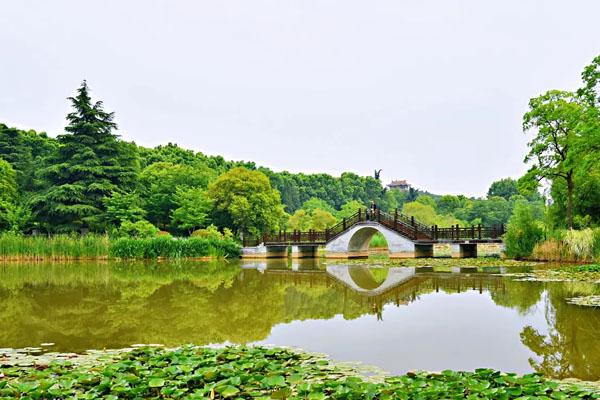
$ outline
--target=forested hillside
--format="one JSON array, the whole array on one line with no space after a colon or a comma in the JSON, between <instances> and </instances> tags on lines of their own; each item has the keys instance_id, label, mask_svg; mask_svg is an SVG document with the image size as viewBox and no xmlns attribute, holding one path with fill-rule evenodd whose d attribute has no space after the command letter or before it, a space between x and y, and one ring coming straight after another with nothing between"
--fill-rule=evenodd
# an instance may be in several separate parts
<instances>
[{"instance_id":1,"label":"forested hillside","mask_svg":"<svg viewBox=\"0 0 600 400\"><path fill-rule=\"evenodd\" d=\"M21 130L0 123L0 230L15 233L77 233L94 232L128 236L153 236L160 230L177 235L187 235L199 230L254 234L268 231L322 229L374 202L383 210L399 209L429 225L490 225L507 223L519 204L521 214L540 222L547 230L569 226L581 228L597 226L600 222L600 148L598 114L599 56L583 72L584 87L576 92L551 91L530 101L530 110L524 116L524 131L535 133L526 160L531 167L526 175L516 180L508 178L492 183L486 198L432 194L419 190L387 190L378 178L346 172L337 177L326 174L297 174L273 171L250 162L226 160L219 156L209 156L170 143L149 149L122 140L116 135L115 114L105 110L101 101L92 100L90 89L85 81L69 99L73 111L67 115L66 131L53 139L44 133ZM539 190L540 179L549 183L552 204L547 208Z\"/></svg>"}]
</instances>

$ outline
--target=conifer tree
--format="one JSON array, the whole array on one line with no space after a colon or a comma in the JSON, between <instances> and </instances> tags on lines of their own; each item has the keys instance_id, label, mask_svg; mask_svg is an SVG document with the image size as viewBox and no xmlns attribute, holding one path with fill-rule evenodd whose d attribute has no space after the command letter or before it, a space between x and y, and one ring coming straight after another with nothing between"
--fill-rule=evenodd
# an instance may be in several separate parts
<instances>
[{"instance_id":1,"label":"conifer tree","mask_svg":"<svg viewBox=\"0 0 600 400\"><path fill-rule=\"evenodd\" d=\"M49 231L71 231L75 229L85 231L98 227L98 222L105 207L103 198L114 192L126 191L132 187L136 177L137 155L129 144L118 140L118 136L112 132L118 127L114 121L114 113L104 111L102 101L92 102L87 84L84 80L75 97L68 97L74 110L67 115L68 125L65 129L66 133L58 136L59 147L49 161L49 166L42 171L43 179L46 183L46 190L33 201L38 218L45 222Z\"/></svg>"}]
</instances>

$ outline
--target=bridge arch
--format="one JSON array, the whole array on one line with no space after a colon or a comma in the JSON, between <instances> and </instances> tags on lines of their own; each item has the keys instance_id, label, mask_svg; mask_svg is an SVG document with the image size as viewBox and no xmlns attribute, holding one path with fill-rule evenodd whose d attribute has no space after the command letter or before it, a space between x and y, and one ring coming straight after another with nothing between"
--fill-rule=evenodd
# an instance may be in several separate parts
<instances>
[{"instance_id":1,"label":"bridge arch","mask_svg":"<svg viewBox=\"0 0 600 400\"><path fill-rule=\"evenodd\" d=\"M415 251L421 249L412 240L374 221L369 221L356 224L350 229L346 231L328 243L325 248L327 257L336 258L363 258L368 256L368 251L370 242L373 236L378 232L382 234L386 240L390 257L415 257Z\"/></svg>"},{"instance_id":2,"label":"bridge arch","mask_svg":"<svg viewBox=\"0 0 600 400\"><path fill-rule=\"evenodd\" d=\"M386 269L385 277L381 281L373 276L373 272L371 268L364 266L331 265L326 267L326 273L344 285L356 292L372 296L378 295L411 279L415 276L415 268L407 267L393 267Z\"/></svg>"}]
</instances>

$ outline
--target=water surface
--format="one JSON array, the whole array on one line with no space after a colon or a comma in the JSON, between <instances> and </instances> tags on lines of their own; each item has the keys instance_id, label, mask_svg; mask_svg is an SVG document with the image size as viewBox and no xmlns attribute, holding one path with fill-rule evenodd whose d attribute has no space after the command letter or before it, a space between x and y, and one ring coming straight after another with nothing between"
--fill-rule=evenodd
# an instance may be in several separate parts
<instances>
[{"instance_id":1,"label":"water surface","mask_svg":"<svg viewBox=\"0 0 600 400\"><path fill-rule=\"evenodd\" d=\"M432 272L430 268L374 268L367 265L320 265L314 261L290 262L277 260L266 262L205 262L0 264L0 347L22 348L52 342L51 351L80 352L90 349L121 348L136 343L159 343L164 345L250 343L285 345L328 354L338 361L358 361L380 367L392 373L403 373L409 370L471 369L486 367L521 373L536 371L555 377L574 377L591 380L600 380L600 309L566 304L565 297L600 293L597 284L521 282L492 273Z\"/></svg>"}]
</instances>

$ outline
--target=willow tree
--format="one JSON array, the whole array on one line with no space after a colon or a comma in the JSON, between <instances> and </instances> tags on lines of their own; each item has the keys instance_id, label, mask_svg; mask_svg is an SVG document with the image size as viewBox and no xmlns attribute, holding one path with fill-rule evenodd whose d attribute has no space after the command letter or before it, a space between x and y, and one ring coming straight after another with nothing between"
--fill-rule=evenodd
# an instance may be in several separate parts
<instances>
[{"instance_id":1,"label":"willow tree","mask_svg":"<svg viewBox=\"0 0 600 400\"><path fill-rule=\"evenodd\" d=\"M45 190L34 199L35 210L40 219L44 221L49 230L57 231L86 230L96 227L105 207L103 199L115 192L126 191L133 186L137 173L137 151L129 144L118 140L118 136L112 132L118 127L114 121L114 113L104 111L102 101L92 102L87 83L84 81L77 91L77 96L68 98L74 110L67 115L68 124L65 129L66 133L58 136L58 148L49 160L49 166L41 172L45 185Z\"/></svg>"},{"instance_id":2,"label":"willow tree","mask_svg":"<svg viewBox=\"0 0 600 400\"><path fill-rule=\"evenodd\" d=\"M538 179L547 179L553 183L557 180L562 180L566 183L567 193L567 223L569 228L573 228L573 205L574 179L576 160L576 144L581 128L581 122L585 113L585 108L580 102L576 95L571 92L552 90L538 97L531 99L529 103L529 111L523 116L523 128L525 132L534 131L536 136L528 143L529 151L524 161L533 163L533 170Z\"/></svg>"}]
</instances>

